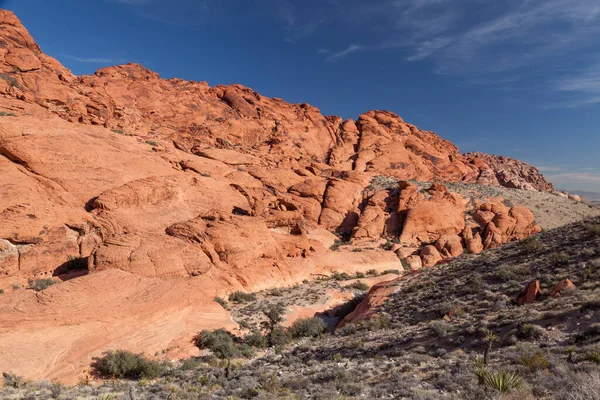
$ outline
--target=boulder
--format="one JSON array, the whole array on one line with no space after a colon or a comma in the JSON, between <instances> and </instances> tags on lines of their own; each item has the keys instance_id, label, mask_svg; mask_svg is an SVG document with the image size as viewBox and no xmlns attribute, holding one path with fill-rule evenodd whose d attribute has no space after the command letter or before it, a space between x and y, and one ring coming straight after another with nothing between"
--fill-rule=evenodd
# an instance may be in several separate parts
<instances>
[{"instance_id":1,"label":"boulder","mask_svg":"<svg viewBox=\"0 0 600 400\"><path fill-rule=\"evenodd\" d=\"M521 306L533 303L541 293L539 280L535 280L527 284L523 291L517 296L516 301L517 305Z\"/></svg>"},{"instance_id":2,"label":"boulder","mask_svg":"<svg viewBox=\"0 0 600 400\"><path fill-rule=\"evenodd\" d=\"M437 249L433 245L428 245L423 248L420 253L420 257L422 261L422 267L430 267L434 266L444 259L443 258Z\"/></svg>"},{"instance_id":3,"label":"boulder","mask_svg":"<svg viewBox=\"0 0 600 400\"><path fill-rule=\"evenodd\" d=\"M576 286L568 279L564 279L557 283L555 287L550 291L549 296L552 297L556 297L554 298L560 297L562 292L568 291L577 289L576 288Z\"/></svg>"}]
</instances>

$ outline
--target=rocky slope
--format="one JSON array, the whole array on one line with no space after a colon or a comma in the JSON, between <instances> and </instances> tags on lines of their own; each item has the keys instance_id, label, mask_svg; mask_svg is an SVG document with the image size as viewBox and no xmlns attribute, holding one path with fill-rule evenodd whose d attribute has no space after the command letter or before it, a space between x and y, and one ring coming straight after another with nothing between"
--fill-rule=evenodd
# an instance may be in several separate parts
<instances>
[{"instance_id":1,"label":"rocky slope","mask_svg":"<svg viewBox=\"0 0 600 400\"><path fill-rule=\"evenodd\" d=\"M87 367L91 356L113 346L139 351L166 352L172 358L193 352L188 336L203 327L227 326L228 316L212 299L239 289L250 291L289 285L336 271L352 273L365 270L416 269L441 263L466 251L476 253L541 231L530 209L500 199L457 194L441 184L427 185L427 191L405 180L463 182L541 190L553 189L540 175L522 165L507 164L484 155L462 155L455 146L431 132L420 130L387 111L369 111L355 121L325 116L308 104L295 105L265 97L239 85L210 87L206 83L159 79L159 75L133 64L102 69L92 76L76 77L40 49L14 14L0 9L0 225L0 334L0 370L13 370L28 377L74 380ZM38 293L18 288L43 277L65 282ZM334 251L344 243L361 251Z\"/></svg>"},{"instance_id":2,"label":"rocky slope","mask_svg":"<svg viewBox=\"0 0 600 400\"><path fill-rule=\"evenodd\" d=\"M269 399L280 398L331 399L401 399L504 400L508 399L547 400L599 400L600 394L600 218L544 232L533 238L488 251L481 255L467 255L437 268L426 269L414 274L376 285L350 318L354 322L317 338L303 339L280 350L270 349L263 355L239 364L227 379L222 367L209 357L199 357L170 365L162 377L153 382L108 381L99 387L85 385L62 387L43 382L25 384L16 389L6 387L0 393L3 398L69 399L73 398L158 399L173 397L180 399ZM292 289L259 296L234 314L240 323L245 317L241 311L260 314L265 301L289 305L313 301L317 307L326 289L347 283L326 280L299 285ZM495 376L503 371L515 374L520 383L501 392L486 376ZM516 298L531 281L542 289L526 305L517 306ZM488 365L484 365L483 357L491 336L492 342ZM356 314L362 312L364 318L356 320Z\"/></svg>"}]
</instances>

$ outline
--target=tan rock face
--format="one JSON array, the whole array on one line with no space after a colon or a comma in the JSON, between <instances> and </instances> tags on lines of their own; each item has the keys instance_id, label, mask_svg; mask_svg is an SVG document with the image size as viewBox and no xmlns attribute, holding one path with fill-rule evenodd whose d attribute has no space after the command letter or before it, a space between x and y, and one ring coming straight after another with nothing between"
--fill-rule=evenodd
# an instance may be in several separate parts
<instances>
[{"instance_id":1,"label":"tan rock face","mask_svg":"<svg viewBox=\"0 0 600 400\"><path fill-rule=\"evenodd\" d=\"M0 110L7 114L0 119L0 287L7 290L12 282L56 275L63 279L65 264L76 258L88 263L90 275L58 285L37 296L30 291L0 295L0 340L1 370L19 372L31 378L75 377L86 367L91 354L116 345L136 351L161 351L174 343L188 353L190 329L231 325L227 315L214 306L212 298L236 290L251 291L296 283L334 270L351 272L403 268L383 238L391 239L411 269L432 266L463 251L475 252L538 232L530 211L494 200L478 206L473 221L465 214L467 200L438 184L423 192L405 179L497 183L495 167L482 156L476 160L460 154L456 146L431 132L420 130L389 111L369 111L355 121L323 116L315 107L268 98L240 85L210 87L205 83L161 78L155 73L135 64L104 68L89 76L76 77L41 50L13 13L0 9ZM328 251L336 239L333 232L355 242L375 242L377 249L354 253ZM370 183L381 174L401 180L398 190L378 187ZM21 372L6 360L23 360ZM43 348L48 348L46 363L38 360ZM65 350L63 340L65 334L73 345ZM423 242L436 243L418 252Z\"/></svg>"}]
</instances>

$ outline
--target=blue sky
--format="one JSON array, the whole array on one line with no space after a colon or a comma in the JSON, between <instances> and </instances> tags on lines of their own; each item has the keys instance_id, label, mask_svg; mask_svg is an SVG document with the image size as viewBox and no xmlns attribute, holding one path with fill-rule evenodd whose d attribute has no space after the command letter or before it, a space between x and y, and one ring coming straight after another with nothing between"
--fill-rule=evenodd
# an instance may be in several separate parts
<instances>
[{"instance_id":1,"label":"blue sky","mask_svg":"<svg viewBox=\"0 0 600 400\"><path fill-rule=\"evenodd\" d=\"M600 191L600 0L145 0L0 0L1 5L16 12L45 52L53 56L77 74L88 74L103 66L129 62L140 63L164 76L206 81L210 84L242 83L263 94L293 102L307 102L320 108L324 114L353 118L370 109L390 109L421 128L434 131L457 144L463 152L478 151L515 157L537 165L559 188Z\"/></svg>"}]
</instances>

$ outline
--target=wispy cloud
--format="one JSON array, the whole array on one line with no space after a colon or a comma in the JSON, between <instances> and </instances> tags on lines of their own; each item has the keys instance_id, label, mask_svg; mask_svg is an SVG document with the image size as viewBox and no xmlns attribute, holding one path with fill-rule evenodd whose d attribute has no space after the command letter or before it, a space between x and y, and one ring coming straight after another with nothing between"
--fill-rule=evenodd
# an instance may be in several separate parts
<instances>
[{"instance_id":1,"label":"wispy cloud","mask_svg":"<svg viewBox=\"0 0 600 400\"><path fill-rule=\"evenodd\" d=\"M114 64L125 63L129 61L125 59L114 59L102 57L80 57L69 55L65 55L66 58L79 62L83 63L100 64Z\"/></svg>"},{"instance_id":2,"label":"wispy cloud","mask_svg":"<svg viewBox=\"0 0 600 400\"><path fill-rule=\"evenodd\" d=\"M361 52L369 49L365 47L360 45L352 44L345 49L330 55L325 59L328 61L334 61L341 58L351 54Z\"/></svg>"}]
</instances>

